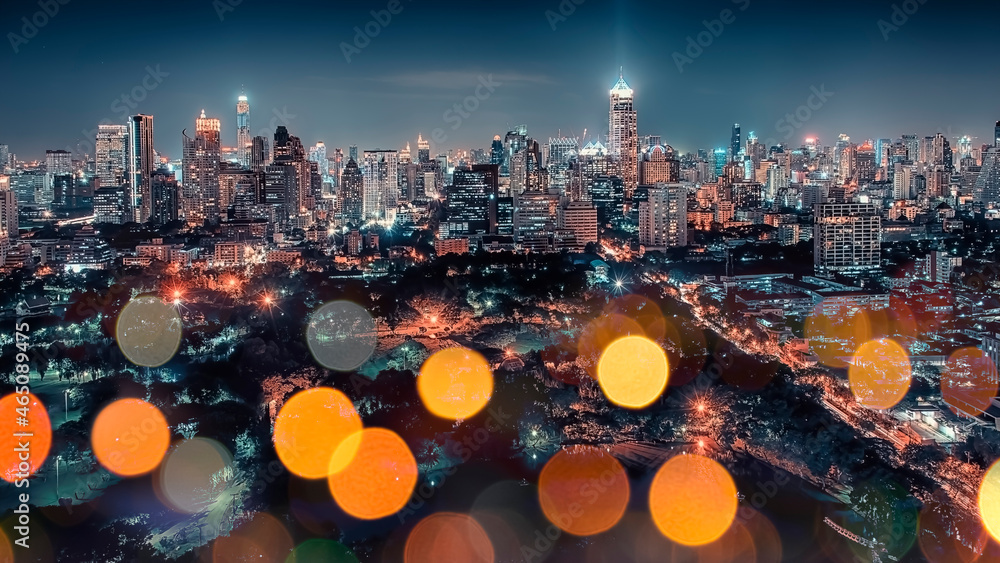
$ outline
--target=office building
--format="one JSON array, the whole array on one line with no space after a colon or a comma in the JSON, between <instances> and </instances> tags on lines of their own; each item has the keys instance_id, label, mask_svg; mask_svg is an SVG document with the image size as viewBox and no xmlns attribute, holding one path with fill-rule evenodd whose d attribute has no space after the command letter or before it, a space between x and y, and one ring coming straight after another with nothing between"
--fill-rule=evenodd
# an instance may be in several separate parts
<instances>
[{"instance_id":1,"label":"office building","mask_svg":"<svg viewBox=\"0 0 1000 563\"><path fill-rule=\"evenodd\" d=\"M121 186L127 184L126 173L128 157L128 129L126 125L100 124L98 128L95 144L95 161L96 175L100 182L100 187Z\"/></svg>"},{"instance_id":2,"label":"office building","mask_svg":"<svg viewBox=\"0 0 1000 563\"><path fill-rule=\"evenodd\" d=\"M0 234L9 242L16 241L19 237L18 199L16 192L12 191L10 177L5 175L0 175Z\"/></svg>"},{"instance_id":3,"label":"office building","mask_svg":"<svg viewBox=\"0 0 1000 563\"><path fill-rule=\"evenodd\" d=\"M559 207L557 211L557 228L573 233L573 244L569 251L574 252L583 252L588 243L598 243L598 219L597 208L589 202L569 202Z\"/></svg>"},{"instance_id":4,"label":"office building","mask_svg":"<svg viewBox=\"0 0 1000 563\"><path fill-rule=\"evenodd\" d=\"M177 220L179 208L178 198L179 188L175 173L164 168L160 168L151 174L150 187L152 200L150 221L157 224L166 224Z\"/></svg>"},{"instance_id":5,"label":"office building","mask_svg":"<svg viewBox=\"0 0 1000 563\"><path fill-rule=\"evenodd\" d=\"M625 185L626 197L630 198L632 193L638 184L638 147L637 114L634 105L634 92L625 81L622 73L617 83L611 88L610 95L609 130L608 147L609 154L621 162L621 176Z\"/></svg>"},{"instance_id":6,"label":"office building","mask_svg":"<svg viewBox=\"0 0 1000 563\"><path fill-rule=\"evenodd\" d=\"M879 268L881 248L881 218L875 204L847 203L827 203L816 205L814 213L814 267L817 275L827 277L837 273L848 275L862 274Z\"/></svg>"},{"instance_id":7,"label":"office building","mask_svg":"<svg viewBox=\"0 0 1000 563\"><path fill-rule=\"evenodd\" d=\"M660 183L648 189L648 197L639 203L639 242L648 249L661 249L687 246L687 187L681 184L672 184Z\"/></svg>"},{"instance_id":8,"label":"office building","mask_svg":"<svg viewBox=\"0 0 1000 563\"><path fill-rule=\"evenodd\" d=\"M188 137L186 128L183 132L183 186L181 202L181 215L189 227L198 227L208 223L217 223L220 217L219 206L219 174L221 159L221 125L219 119L207 118L203 110L200 117L196 120L195 137Z\"/></svg>"}]
</instances>

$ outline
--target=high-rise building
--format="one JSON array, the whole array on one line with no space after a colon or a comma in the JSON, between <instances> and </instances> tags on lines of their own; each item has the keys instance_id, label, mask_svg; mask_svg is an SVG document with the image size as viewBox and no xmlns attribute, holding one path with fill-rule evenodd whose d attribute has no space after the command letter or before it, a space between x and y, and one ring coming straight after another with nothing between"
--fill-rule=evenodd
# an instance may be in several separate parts
<instances>
[{"instance_id":1,"label":"high-rise building","mask_svg":"<svg viewBox=\"0 0 1000 563\"><path fill-rule=\"evenodd\" d=\"M878 168L876 152L872 144L867 142L858 148L855 154L856 163L854 167L855 175L859 185L868 184L875 181Z\"/></svg>"},{"instance_id":2,"label":"high-rise building","mask_svg":"<svg viewBox=\"0 0 1000 563\"><path fill-rule=\"evenodd\" d=\"M0 173L4 173L11 167L9 146L6 144L0 144Z\"/></svg>"},{"instance_id":3,"label":"high-rise building","mask_svg":"<svg viewBox=\"0 0 1000 563\"><path fill-rule=\"evenodd\" d=\"M357 145L350 145L349 148L349 158L355 160L355 162L359 162L358 153L358 149Z\"/></svg>"},{"instance_id":4,"label":"high-rise building","mask_svg":"<svg viewBox=\"0 0 1000 563\"><path fill-rule=\"evenodd\" d=\"M296 168L289 164L282 164L275 160L275 163L264 167L263 203L275 209L273 215L279 223L285 224L291 214L295 212L298 200L298 176Z\"/></svg>"},{"instance_id":5,"label":"high-rise building","mask_svg":"<svg viewBox=\"0 0 1000 563\"><path fill-rule=\"evenodd\" d=\"M150 221L157 224L166 224L177 220L179 208L178 202L179 188L175 173L164 168L160 168L151 174L150 187L152 201Z\"/></svg>"},{"instance_id":6,"label":"high-rise building","mask_svg":"<svg viewBox=\"0 0 1000 563\"><path fill-rule=\"evenodd\" d=\"M418 134L417 150L418 156L417 163L425 163L430 161L430 146L429 141L422 138L422 135Z\"/></svg>"},{"instance_id":7,"label":"high-rise building","mask_svg":"<svg viewBox=\"0 0 1000 563\"><path fill-rule=\"evenodd\" d=\"M490 163L501 167L501 171L503 170L505 161L504 156L504 145L500 135L495 135L491 145Z\"/></svg>"},{"instance_id":8,"label":"high-rise building","mask_svg":"<svg viewBox=\"0 0 1000 563\"><path fill-rule=\"evenodd\" d=\"M190 227L202 226L206 222L213 223L219 221L219 174L221 159L221 127L220 120L215 118L207 118L203 110L196 122L195 137L187 137L186 128L183 132L183 185L181 206L183 218Z\"/></svg>"},{"instance_id":9,"label":"high-rise building","mask_svg":"<svg viewBox=\"0 0 1000 563\"><path fill-rule=\"evenodd\" d=\"M113 224L123 224L127 222L125 210L129 208L127 199L129 186L112 186L110 187L102 187L95 191L94 196L94 211L95 217L94 222L98 224L104 223Z\"/></svg>"},{"instance_id":10,"label":"high-rise building","mask_svg":"<svg viewBox=\"0 0 1000 563\"><path fill-rule=\"evenodd\" d=\"M687 246L687 188L682 184L672 184L660 183L648 189L648 199L639 202L639 243L649 248L670 248Z\"/></svg>"},{"instance_id":11,"label":"high-rise building","mask_svg":"<svg viewBox=\"0 0 1000 563\"><path fill-rule=\"evenodd\" d=\"M658 145L653 147L643 155L643 159L640 163L640 185L650 186L659 183L671 183L679 181L680 169L680 163L674 156L673 148Z\"/></svg>"},{"instance_id":12,"label":"high-rise building","mask_svg":"<svg viewBox=\"0 0 1000 563\"><path fill-rule=\"evenodd\" d=\"M399 195L398 184L398 153L394 150L377 149L364 152L363 172L364 178L364 218L381 221L390 220L390 212L394 210L397 204Z\"/></svg>"},{"instance_id":13,"label":"high-rise building","mask_svg":"<svg viewBox=\"0 0 1000 563\"><path fill-rule=\"evenodd\" d=\"M129 118L127 168L127 186L125 206L126 221L146 222L151 214L151 197L150 188L151 176L154 169L153 122L153 116L140 114Z\"/></svg>"},{"instance_id":14,"label":"high-rise building","mask_svg":"<svg viewBox=\"0 0 1000 563\"><path fill-rule=\"evenodd\" d=\"M237 153L239 162L243 167L248 168L251 166L251 161L252 139L250 117L250 108L246 94L242 94L238 97L237 108Z\"/></svg>"},{"instance_id":15,"label":"high-rise building","mask_svg":"<svg viewBox=\"0 0 1000 563\"><path fill-rule=\"evenodd\" d=\"M46 150L46 171L42 190L35 197L35 203L42 206L49 207L55 202L54 186L55 177L73 173L72 156L70 152L63 150Z\"/></svg>"},{"instance_id":16,"label":"high-rise building","mask_svg":"<svg viewBox=\"0 0 1000 563\"><path fill-rule=\"evenodd\" d=\"M310 147L308 160L317 163L319 172L323 178L327 178L329 175L329 164L326 145L323 141L318 141L316 145Z\"/></svg>"},{"instance_id":17,"label":"high-rise building","mask_svg":"<svg viewBox=\"0 0 1000 563\"><path fill-rule=\"evenodd\" d=\"M260 189L259 180L261 174L223 161L220 168L219 177L219 190L218 207L222 217L240 218L239 215L248 215L252 206L256 204ZM234 207L238 205L243 208L238 212Z\"/></svg>"},{"instance_id":18,"label":"high-rise building","mask_svg":"<svg viewBox=\"0 0 1000 563\"><path fill-rule=\"evenodd\" d=\"M598 221L597 208L589 202L576 201L578 202L569 202L559 207L557 211L557 228L574 233L573 244L570 250L576 252L583 252L588 243L598 243Z\"/></svg>"},{"instance_id":19,"label":"high-rise building","mask_svg":"<svg viewBox=\"0 0 1000 563\"><path fill-rule=\"evenodd\" d=\"M263 136L255 136L251 142L251 147L249 155L249 168L254 171L261 171L263 168L271 163L271 153L269 140Z\"/></svg>"},{"instance_id":20,"label":"high-rise building","mask_svg":"<svg viewBox=\"0 0 1000 563\"><path fill-rule=\"evenodd\" d=\"M992 147L982 154L982 169L976 181L973 192L975 203L989 209L995 209L1000 207L1000 147Z\"/></svg>"},{"instance_id":21,"label":"high-rise building","mask_svg":"<svg viewBox=\"0 0 1000 563\"><path fill-rule=\"evenodd\" d=\"M10 176L0 175L0 238L4 238L7 241L13 241L19 238L18 202L16 193L11 188Z\"/></svg>"},{"instance_id":22,"label":"high-rise building","mask_svg":"<svg viewBox=\"0 0 1000 563\"><path fill-rule=\"evenodd\" d=\"M99 124L95 144L95 157L96 175L102 187L113 186L121 186L126 184L128 133L128 129L125 125Z\"/></svg>"},{"instance_id":23,"label":"high-rise building","mask_svg":"<svg viewBox=\"0 0 1000 563\"><path fill-rule=\"evenodd\" d=\"M881 251L881 219L876 205L855 203L828 203L815 205L814 242L814 263L816 274L822 276L831 276L836 273L847 275L861 274L879 268Z\"/></svg>"},{"instance_id":24,"label":"high-rise building","mask_svg":"<svg viewBox=\"0 0 1000 563\"><path fill-rule=\"evenodd\" d=\"M364 218L364 179L363 174L354 158L348 160L342 173L339 193L341 210L342 224L350 224L360 226Z\"/></svg>"},{"instance_id":25,"label":"high-rise building","mask_svg":"<svg viewBox=\"0 0 1000 563\"><path fill-rule=\"evenodd\" d=\"M514 196L513 228L515 240L520 243L535 239L547 238L549 232L553 230L555 226L558 197L545 192L535 191L526 191Z\"/></svg>"},{"instance_id":26,"label":"high-rise building","mask_svg":"<svg viewBox=\"0 0 1000 563\"><path fill-rule=\"evenodd\" d=\"M1000 148L1000 121L997 121L995 125L995 141L994 145L995 147Z\"/></svg>"},{"instance_id":27,"label":"high-rise building","mask_svg":"<svg viewBox=\"0 0 1000 563\"><path fill-rule=\"evenodd\" d=\"M735 123L732 128L731 141L730 149L733 162L734 161L739 160L739 156L742 150L742 142L741 127L739 123Z\"/></svg>"},{"instance_id":28,"label":"high-rise building","mask_svg":"<svg viewBox=\"0 0 1000 563\"><path fill-rule=\"evenodd\" d=\"M625 81L622 72L620 78L610 91L609 131L608 146L609 154L621 162L621 175L625 184L626 198L630 198L633 191L638 184L638 147L637 114L634 105L634 92Z\"/></svg>"},{"instance_id":29,"label":"high-rise building","mask_svg":"<svg viewBox=\"0 0 1000 563\"><path fill-rule=\"evenodd\" d=\"M468 169L456 169L453 175L452 185L447 189L448 219L450 223L467 224L466 234L487 234L494 233L496 229L496 212L495 207L499 193L499 165L474 165Z\"/></svg>"}]
</instances>

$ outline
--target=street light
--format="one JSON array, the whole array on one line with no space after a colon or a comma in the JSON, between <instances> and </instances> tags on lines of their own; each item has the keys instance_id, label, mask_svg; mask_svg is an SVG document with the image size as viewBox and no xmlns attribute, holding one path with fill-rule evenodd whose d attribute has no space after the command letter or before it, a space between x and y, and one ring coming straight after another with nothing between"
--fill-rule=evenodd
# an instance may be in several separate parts
<instances>
[{"instance_id":1,"label":"street light","mask_svg":"<svg viewBox=\"0 0 1000 563\"><path fill-rule=\"evenodd\" d=\"M70 390L68 389L64 389L64 395L65 411L64 420L68 421L68 394Z\"/></svg>"}]
</instances>

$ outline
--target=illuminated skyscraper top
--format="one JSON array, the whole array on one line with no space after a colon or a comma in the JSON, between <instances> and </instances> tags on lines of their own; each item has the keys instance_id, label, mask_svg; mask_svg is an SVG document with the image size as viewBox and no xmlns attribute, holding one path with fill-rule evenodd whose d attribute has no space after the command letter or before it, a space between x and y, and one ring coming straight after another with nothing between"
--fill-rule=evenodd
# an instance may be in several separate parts
<instances>
[{"instance_id":1,"label":"illuminated skyscraper top","mask_svg":"<svg viewBox=\"0 0 1000 563\"><path fill-rule=\"evenodd\" d=\"M637 116L634 106L634 92L628 85L623 76L623 70L619 79L610 92L610 102L608 148L609 154L620 161L622 177L625 187L626 197L630 197L637 185L638 179L638 149Z\"/></svg>"},{"instance_id":2,"label":"illuminated skyscraper top","mask_svg":"<svg viewBox=\"0 0 1000 563\"><path fill-rule=\"evenodd\" d=\"M237 153L240 164L245 167L249 167L250 162L250 152L252 141L250 122L250 109L247 96L242 94L238 97L237 110Z\"/></svg>"}]
</instances>

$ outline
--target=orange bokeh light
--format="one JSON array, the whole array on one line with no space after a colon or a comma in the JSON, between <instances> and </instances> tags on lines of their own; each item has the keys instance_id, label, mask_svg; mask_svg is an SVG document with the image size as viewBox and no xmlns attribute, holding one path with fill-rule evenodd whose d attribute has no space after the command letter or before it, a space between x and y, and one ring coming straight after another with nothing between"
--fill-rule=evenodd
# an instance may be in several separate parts
<instances>
[{"instance_id":1,"label":"orange bokeh light","mask_svg":"<svg viewBox=\"0 0 1000 563\"><path fill-rule=\"evenodd\" d=\"M13 483L34 473L44 464L52 444L52 427L45 407L35 395L30 393L26 394L11 393L0 399L0 478L8 482ZM20 471L20 463L25 463L27 471ZM28 452L19 451L26 443ZM24 425L17 423L23 418L28 422ZM20 459L21 454L27 455L27 460ZM15 434L29 434L26 436L15 436ZM28 416L22 417L22 412Z\"/></svg>"},{"instance_id":2,"label":"orange bokeh light","mask_svg":"<svg viewBox=\"0 0 1000 563\"><path fill-rule=\"evenodd\" d=\"M644 336L645 332L639 322L622 314L614 313L606 313L595 319L585 326L579 337L577 345L578 354L583 360L588 373L594 378L598 378L598 364L601 356L609 345L616 340L630 336Z\"/></svg>"},{"instance_id":3,"label":"orange bokeh light","mask_svg":"<svg viewBox=\"0 0 1000 563\"><path fill-rule=\"evenodd\" d=\"M170 429L164 416L156 406L140 399L130 398L116 401L105 407L96 418L91 433L91 442L94 453L101 465L111 472L121 476L130 477L145 474L156 468L161 462L170 444Z\"/></svg>"},{"instance_id":4,"label":"orange bokeh light","mask_svg":"<svg viewBox=\"0 0 1000 563\"><path fill-rule=\"evenodd\" d=\"M821 363L829 367L842 368L848 364L841 358L850 356L851 352L855 350L865 342L872 339L872 323L868 314L863 309L848 313L842 312L826 313L823 303L819 303L805 322L805 333Z\"/></svg>"},{"instance_id":5,"label":"orange bokeh light","mask_svg":"<svg viewBox=\"0 0 1000 563\"><path fill-rule=\"evenodd\" d=\"M340 445L351 435L362 430L362 422L350 399L337 389L321 387L299 392L288 400L281 409L275 421L273 439L278 456L289 471L304 478L317 479L328 476L331 470L338 470L347 464L353 455L351 449L341 450L336 457L337 463L330 466Z\"/></svg>"},{"instance_id":6,"label":"orange bokeh light","mask_svg":"<svg viewBox=\"0 0 1000 563\"><path fill-rule=\"evenodd\" d=\"M430 356L424 363L417 378L417 389L423 403L430 412L440 417L455 420L465 419L474 415L487 405L492 395L494 382L489 364L482 355L466 348L454 347L439 351Z\"/></svg>"},{"instance_id":7,"label":"orange bokeh light","mask_svg":"<svg viewBox=\"0 0 1000 563\"><path fill-rule=\"evenodd\" d=\"M404 563L432 563L443 562L492 563L496 560L493 546L483 527L471 516L456 513L443 512L430 515L417 524L410 533L406 543L404 558Z\"/></svg>"},{"instance_id":8,"label":"orange bokeh light","mask_svg":"<svg viewBox=\"0 0 1000 563\"><path fill-rule=\"evenodd\" d=\"M978 502L981 520L986 529L994 539L1000 542L1000 461L994 463L984 475L979 489Z\"/></svg>"},{"instance_id":9,"label":"orange bokeh light","mask_svg":"<svg viewBox=\"0 0 1000 563\"><path fill-rule=\"evenodd\" d=\"M669 374L668 360L663 350L654 342L642 336L629 336L612 342L605 350L598 365L598 381L605 395L611 402L627 408L638 409L648 406L660 397L667 385Z\"/></svg>"},{"instance_id":10,"label":"orange bokeh light","mask_svg":"<svg viewBox=\"0 0 1000 563\"><path fill-rule=\"evenodd\" d=\"M291 536L278 519L266 513L256 513L251 521L234 530L227 536L221 536L215 540L212 550L212 563L239 563L247 561L253 561L281 563L286 561L294 547Z\"/></svg>"},{"instance_id":11,"label":"orange bokeh light","mask_svg":"<svg viewBox=\"0 0 1000 563\"><path fill-rule=\"evenodd\" d=\"M612 528L624 515L630 496L629 482L624 468L611 454L602 449L591 446L582 446L561 450L548 460L539 477L538 491L541 508L549 521L565 531L578 536L594 535Z\"/></svg>"},{"instance_id":12,"label":"orange bokeh light","mask_svg":"<svg viewBox=\"0 0 1000 563\"><path fill-rule=\"evenodd\" d=\"M328 478L328 484L334 499L343 511L359 519L374 520L394 514L404 507L409 500L415 487L418 475L417 463L407 444L394 432L380 428L371 428L355 433L341 443L338 450L354 451L354 456L347 456L338 451L333 457L353 458L340 472L331 472Z\"/></svg>"},{"instance_id":13,"label":"orange bokeh light","mask_svg":"<svg viewBox=\"0 0 1000 563\"><path fill-rule=\"evenodd\" d=\"M906 394L911 384L912 372L908 353L896 341L889 339L880 339L866 342L855 352L848 372L850 387L858 403L867 408L883 410L895 406Z\"/></svg>"},{"instance_id":14,"label":"orange bokeh light","mask_svg":"<svg viewBox=\"0 0 1000 563\"><path fill-rule=\"evenodd\" d=\"M951 410L957 414L962 413L968 416L979 416L989 408L992 398L998 395L998 370L992 359L979 348L971 347L958 350L950 356L940 380L942 397Z\"/></svg>"},{"instance_id":15,"label":"orange bokeh light","mask_svg":"<svg viewBox=\"0 0 1000 563\"><path fill-rule=\"evenodd\" d=\"M735 518L738 506L736 486L728 471L720 464L702 455L676 455L661 466L654 478L649 495L650 510L655 524L662 534L680 544L691 546L705 545L718 539L728 530Z\"/></svg>"}]
</instances>

